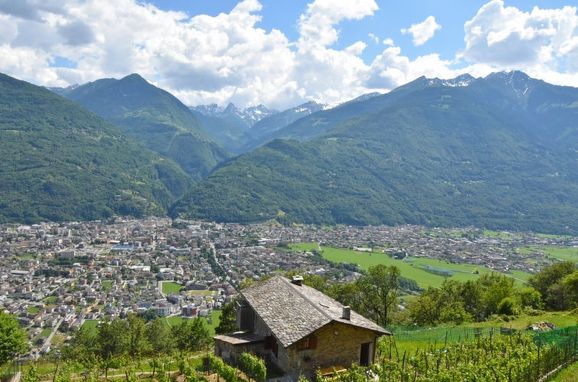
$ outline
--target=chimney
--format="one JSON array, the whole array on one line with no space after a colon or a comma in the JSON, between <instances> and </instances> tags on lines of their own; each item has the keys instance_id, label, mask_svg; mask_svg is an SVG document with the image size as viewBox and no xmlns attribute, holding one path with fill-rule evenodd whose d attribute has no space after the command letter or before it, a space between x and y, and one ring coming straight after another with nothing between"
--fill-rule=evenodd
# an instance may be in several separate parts
<instances>
[{"instance_id":1,"label":"chimney","mask_svg":"<svg viewBox=\"0 0 578 382\"><path fill-rule=\"evenodd\" d=\"M303 282L303 277L299 275L296 275L292 277L292 284L299 285L297 286L302 286Z\"/></svg>"},{"instance_id":2,"label":"chimney","mask_svg":"<svg viewBox=\"0 0 578 382\"><path fill-rule=\"evenodd\" d=\"M346 320L350 320L351 314L351 310L350 306L343 306L342 314L342 318Z\"/></svg>"}]
</instances>

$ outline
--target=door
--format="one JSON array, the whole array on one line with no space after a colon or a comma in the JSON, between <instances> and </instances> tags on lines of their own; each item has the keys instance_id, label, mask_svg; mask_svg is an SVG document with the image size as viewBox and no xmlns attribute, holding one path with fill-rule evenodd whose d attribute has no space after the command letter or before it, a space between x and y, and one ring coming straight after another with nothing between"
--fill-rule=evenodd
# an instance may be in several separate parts
<instances>
[{"instance_id":1,"label":"door","mask_svg":"<svg viewBox=\"0 0 578 382\"><path fill-rule=\"evenodd\" d=\"M371 348L372 342L369 342L361 344L360 355L360 363L359 361L360 366L369 366L371 361Z\"/></svg>"}]
</instances>

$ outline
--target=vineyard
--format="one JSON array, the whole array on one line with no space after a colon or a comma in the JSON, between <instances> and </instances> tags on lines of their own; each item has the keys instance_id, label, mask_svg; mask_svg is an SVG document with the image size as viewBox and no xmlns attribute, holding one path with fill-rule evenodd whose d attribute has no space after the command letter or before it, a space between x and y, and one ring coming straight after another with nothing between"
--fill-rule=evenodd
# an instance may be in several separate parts
<instances>
[{"instance_id":1,"label":"vineyard","mask_svg":"<svg viewBox=\"0 0 578 382\"><path fill-rule=\"evenodd\" d=\"M469 382L494 381L499 382L533 382L538 381L555 369L576 359L578 347L578 328L574 327L536 335L520 332L508 334L492 333L485 336L481 335L458 342L451 342L439 344L434 343L413 352L399 352L393 338L386 338L380 344L380 357L370 369L355 367L331 380L338 381L365 381L370 376L378 377L381 382L448 382L452 381Z\"/></svg>"}]
</instances>

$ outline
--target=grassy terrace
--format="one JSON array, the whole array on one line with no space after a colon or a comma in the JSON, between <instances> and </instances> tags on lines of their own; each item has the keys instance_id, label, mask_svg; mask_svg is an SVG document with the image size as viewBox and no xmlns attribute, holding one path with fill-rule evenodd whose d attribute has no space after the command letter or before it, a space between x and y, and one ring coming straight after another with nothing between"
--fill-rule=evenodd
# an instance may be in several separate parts
<instances>
[{"instance_id":1,"label":"grassy terrace","mask_svg":"<svg viewBox=\"0 0 578 382\"><path fill-rule=\"evenodd\" d=\"M303 243L291 245L291 249L301 251L306 250L321 249L323 258L336 263L351 263L356 264L363 269L367 269L371 266L382 264L389 266L395 265L400 269L402 276L415 280L422 287L439 287L446 278L460 281L464 281L477 279L481 274L495 272L485 267L468 264L454 264L434 259L411 257L401 260L395 259L381 252L362 252L346 249L327 247L318 248L317 243ZM531 275L528 273L517 271L507 275L515 278L519 282L524 282ZM449 277L443 276L444 273L450 275Z\"/></svg>"}]
</instances>

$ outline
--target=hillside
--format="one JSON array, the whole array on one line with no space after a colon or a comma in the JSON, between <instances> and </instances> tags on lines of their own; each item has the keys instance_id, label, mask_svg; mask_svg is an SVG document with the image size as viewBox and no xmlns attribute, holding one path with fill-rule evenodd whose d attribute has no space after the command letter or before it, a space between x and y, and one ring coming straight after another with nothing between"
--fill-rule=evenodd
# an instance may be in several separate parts
<instances>
[{"instance_id":1,"label":"hillside","mask_svg":"<svg viewBox=\"0 0 578 382\"><path fill-rule=\"evenodd\" d=\"M162 214L170 203L190 186L190 179L173 163L143 148L129 140L115 127L77 105L43 88L0 74L0 222L37 222L43 220L86 220L103 218L116 214L142 215L147 214Z\"/></svg>"},{"instance_id":2,"label":"hillside","mask_svg":"<svg viewBox=\"0 0 578 382\"><path fill-rule=\"evenodd\" d=\"M200 126L197 120L190 110L171 94L150 84L136 73L118 80L114 79L101 79L75 88L59 90L59 93L80 104L121 128L124 133L133 138L146 147L173 160L194 179L199 179L208 174L213 167L227 157L227 153L210 139Z\"/></svg>"},{"instance_id":3,"label":"hillside","mask_svg":"<svg viewBox=\"0 0 578 382\"><path fill-rule=\"evenodd\" d=\"M276 218L282 221L331 224L419 224L433 226L474 226L501 229L578 233L578 224L574 218L578 212L578 175L576 171L578 120L578 89L550 85L530 78L521 72L495 73L479 80L465 75L449 81L421 78L390 93L312 114L279 131L280 136L302 140L277 140L224 164L202 183L196 186L172 208L172 215L227 221L250 222Z\"/></svg>"}]
</instances>

